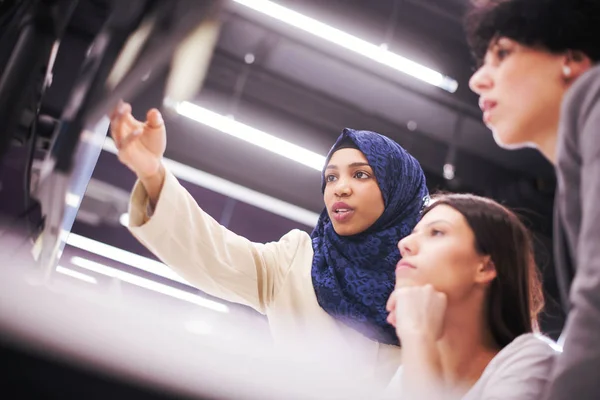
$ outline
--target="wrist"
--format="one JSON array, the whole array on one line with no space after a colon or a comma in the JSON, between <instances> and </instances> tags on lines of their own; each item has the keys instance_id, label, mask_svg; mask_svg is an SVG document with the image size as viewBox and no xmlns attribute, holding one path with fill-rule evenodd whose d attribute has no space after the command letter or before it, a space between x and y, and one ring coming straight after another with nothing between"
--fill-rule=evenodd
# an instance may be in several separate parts
<instances>
[{"instance_id":1,"label":"wrist","mask_svg":"<svg viewBox=\"0 0 600 400\"><path fill-rule=\"evenodd\" d=\"M158 161L155 167L150 171L146 171L143 173L136 173L138 179L144 183L154 183L161 182L165 176L165 172L164 167L161 161Z\"/></svg>"},{"instance_id":2,"label":"wrist","mask_svg":"<svg viewBox=\"0 0 600 400\"><path fill-rule=\"evenodd\" d=\"M399 332L399 336L403 344L404 345L409 343L412 344L421 345L436 344L437 340L433 332L427 332L412 330L413 331Z\"/></svg>"},{"instance_id":3,"label":"wrist","mask_svg":"<svg viewBox=\"0 0 600 400\"><path fill-rule=\"evenodd\" d=\"M138 178L144 187L148 196L150 203L151 207L154 208L158 202L159 197L166 178L166 172L164 166L160 162L157 172L151 175L143 177L138 176Z\"/></svg>"}]
</instances>

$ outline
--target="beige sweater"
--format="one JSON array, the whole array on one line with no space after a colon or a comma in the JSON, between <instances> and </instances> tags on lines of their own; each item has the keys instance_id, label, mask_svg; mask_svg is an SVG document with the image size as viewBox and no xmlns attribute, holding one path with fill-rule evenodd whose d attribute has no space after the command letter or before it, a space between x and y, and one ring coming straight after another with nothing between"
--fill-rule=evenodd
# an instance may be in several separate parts
<instances>
[{"instance_id":1,"label":"beige sweater","mask_svg":"<svg viewBox=\"0 0 600 400\"><path fill-rule=\"evenodd\" d=\"M310 236L305 232L293 229L278 241L265 244L255 243L228 230L219 224L199 207L196 202L171 172L167 171L165 182L153 215L149 218L147 212L148 198L143 185L137 182L132 193L130 207L130 230L136 238L166 264L191 284L206 293L225 300L249 306L267 316L274 344L296 346L303 342L310 348L316 348L317 344L331 350L335 347L346 354L350 354L373 378L389 380L400 365L400 348L375 342L330 317L318 304L312 284L311 271L313 252Z\"/></svg>"}]
</instances>

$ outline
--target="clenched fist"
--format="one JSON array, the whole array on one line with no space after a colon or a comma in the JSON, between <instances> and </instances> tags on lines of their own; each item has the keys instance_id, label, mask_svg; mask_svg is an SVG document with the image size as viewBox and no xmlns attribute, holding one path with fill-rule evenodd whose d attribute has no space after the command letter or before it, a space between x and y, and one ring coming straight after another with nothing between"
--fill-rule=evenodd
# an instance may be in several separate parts
<instances>
[{"instance_id":1,"label":"clenched fist","mask_svg":"<svg viewBox=\"0 0 600 400\"><path fill-rule=\"evenodd\" d=\"M387 309L390 313L387 320L394 326L401 341L406 341L416 337L428 337L435 341L442 337L444 329L444 324L447 302L446 295L435 290L432 285L419 286L403 287L395 290L390 297L387 304Z\"/></svg>"}]
</instances>

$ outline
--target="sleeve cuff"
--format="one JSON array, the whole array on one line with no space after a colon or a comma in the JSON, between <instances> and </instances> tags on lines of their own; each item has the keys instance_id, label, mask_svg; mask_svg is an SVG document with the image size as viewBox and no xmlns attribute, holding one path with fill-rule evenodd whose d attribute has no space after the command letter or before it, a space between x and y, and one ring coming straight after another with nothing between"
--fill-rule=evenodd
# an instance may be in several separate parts
<instances>
[{"instance_id":1,"label":"sleeve cuff","mask_svg":"<svg viewBox=\"0 0 600 400\"><path fill-rule=\"evenodd\" d=\"M153 207L150 201L147 193L141 181L137 180L133 188L129 205L129 228L137 228L146 224L152 217L156 215L161 208L164 208L164 203L168 203L171 199L168 199L173 191L173 185L177 185L177 179L169 170L165 168L165 180L158 199L157 204Z\"/></svg>"}]
</instances>

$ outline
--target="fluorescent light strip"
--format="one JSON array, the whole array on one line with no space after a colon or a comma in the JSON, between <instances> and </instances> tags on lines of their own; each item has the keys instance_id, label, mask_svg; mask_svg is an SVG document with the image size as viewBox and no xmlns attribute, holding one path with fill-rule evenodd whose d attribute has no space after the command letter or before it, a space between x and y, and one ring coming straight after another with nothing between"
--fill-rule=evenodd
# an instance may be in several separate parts
<instances>
[{"instance_id":1,"label":"fluorescent light strip","mask_svg":"<svg viewBox=\"0 0 600 400\"><path fill-rule=\"evenodd\" d=\"M226 305L212 301L190 293L135 275L98 263L79 257L74 257L69 261L74 265L107 276L119 279L125 282L188 302L219 312L227 313L229 309Z\"/></svg>"},{"instance_id":2,"label":"fluorescent light strip","mask_svg":"<svg viewBox=\"0 0 600 400\"><path fill-rule=\"evenodd\" d=\"M77 279L84 281L89 283L96 284L97 282L96 278L61 266L59 265L56 269L57 272Z\"/></svg>"},{"instance_id":3,"label":"fluorescent light strip","mask_svg":"<svg viewBox=\"0 0 600 400\"><path fill-rule=\"evenodd\" d=\"M65 242L71 246L109 259L165 278L191 286L191 285L163 263L129 252L119 248L78 235L74 233L70 233Z\"/></svg>"},{"instance_id":4,"label":"fluorescent light strip","mask_svg":"<svg viewBox=\"0 0 600 400\"><path fill-rule=\"evenodd\" d=\"M316 213L256 191L246 187L207 173L178 162L165 158L162 163L178 178L208 189L215 192L237 200L310 227L314 227L318 221L319 215ZM112 138L107 138L103 146L104 150L116 155L118 152Z\"/></svg>"},{"instance_id":5,"label":"fluorescent light strip","mask_svg":"<svg viewBox=\"0 0 600 400\"><path fill-rule=\"evenodd\" d=\"M312 168L318 171L322 171L326 157L306 149L244 124L236 121L233 117L227 117L186 101L175 104L175 109L179 114L237 138Z\"/></svg>"},{"instance_id":6,"label":"fluorescent light strip","mask_svg":"<svg viewBox=\"0 0 600 400\"><path fill-rule=\"evenodd\" d=\"M438 72L392 52L337 29L268 0L234 0L234 2L276 19L308 33L352 51L381 64L452 93L456 92L458 85L457 81Z\"/></svg>"}]
</instances>

